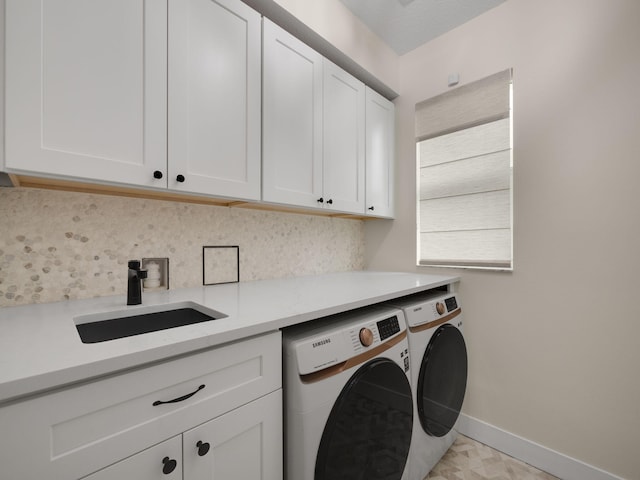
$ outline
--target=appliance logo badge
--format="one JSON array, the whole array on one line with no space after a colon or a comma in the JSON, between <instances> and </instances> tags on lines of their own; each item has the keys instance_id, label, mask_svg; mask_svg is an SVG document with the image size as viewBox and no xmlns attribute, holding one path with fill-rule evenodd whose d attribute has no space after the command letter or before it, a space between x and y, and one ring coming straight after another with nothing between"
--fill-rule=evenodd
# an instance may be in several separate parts
<instances>
[{"instance_id":1,"label":"appliance logo badge","mask_svg":"<svg viewBox=\"0 0 640 480\"><path fill-rule=\"evenodd\" d=\"M413 311L413 312L417 312L422 310L422 307L416 307L418 308L414 308Z\"/></svg>"},{"instance_id":2,"label":"appliance logo badge","mask_svg":"<svg viewBox=\"0 0 640 480\"><path fill-rule=\"evenodd\" d=\"M312 348L322 347L321 346L331 343L331 339L330 338L326 338L321 340L314 342L313 341Z\"/></svg>"}]
</instances>

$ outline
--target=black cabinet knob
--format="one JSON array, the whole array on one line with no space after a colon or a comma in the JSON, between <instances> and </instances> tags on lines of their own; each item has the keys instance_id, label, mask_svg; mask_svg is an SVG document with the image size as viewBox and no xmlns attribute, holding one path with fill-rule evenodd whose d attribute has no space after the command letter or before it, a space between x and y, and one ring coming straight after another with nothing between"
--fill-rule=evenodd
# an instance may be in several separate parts
<instances>
[{"instance_id":1,"label":"black cabinet knob","mask_svg":"<svg viewBox=\"0 0 640 480\"><path fill-rule=\"evenodd\" d=\"M372 206L367 209L373 211L374 211L374 206Z\"/></svg>"},{"instance_id":2,"label":"black cabinet knob","mask_svg":"<svg viewBox=\"0 0 640 480\"><path fill-rule=\"evenodd\" d=\"M325 203L329 204L333 204L333 200L331 199L330 199Z\"/></svg>"},{"instance_id":3,"label":"black cabinet knob","mask_svg":"<svg viewBox=\"0 0 640 480\"><path fill-rule=\"evenodd\" d=\"M153 175L155 179L162 179L163 177L163 173L161 171L157 170L155 171L154 171Z\"/></svg>"},{"instance_id":4,"label":"black cabinet knob","mask_svg":"<svg viewBox=\"0 0 640 480\"><path fill-rule=\"evenodd\" d=\"M162 460L163 466L162 472L165 474L169 474L172 473L175 469L177 465L177 461L168 457L166 457Z\"/></svg>"},{"instance_id":5,"label":"black cabinet knob","mask_svg":"<svg viewBox=\"0 0 640 480\"><path fill-rule=\"evenodd\" d=\"M316 201L319 203L323 203L324 201L323 197L321 197Z\"/></svg>"},{"instance_id":6,"label":"black cabinet knob","mask_svg":"<svg viewBox=\"0 0 640 480\"><path fill-rule=\"evenodd\" d=\"M176 181L182 183L185 181L185 177L183 175L179 174L178 176L177 174Z\"/></svg>"},{"instance_id":7,"label":"black cabinet knob","mask_svg":"<svg viewBox=\"0 0 640 480\"><path fill-rule=\"evenodd\" d=\"M204 456L209 452L210 448L210 444L205 442L203 443L202 441L198 441L196 445L198 449L198 455L200 456Z\"/></svg>"}]
</instances>

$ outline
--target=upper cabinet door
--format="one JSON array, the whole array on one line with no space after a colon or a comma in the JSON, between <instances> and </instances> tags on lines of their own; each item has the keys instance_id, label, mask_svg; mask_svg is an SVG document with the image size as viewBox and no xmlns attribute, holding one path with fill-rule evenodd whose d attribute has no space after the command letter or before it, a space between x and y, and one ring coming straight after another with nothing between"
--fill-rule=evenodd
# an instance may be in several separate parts
<instances>
[{"instance_id":1,"label":"upper cabinet door","mask_svg":"<svg viewBox=\"0 0 640 480\"><path fill-rule=\"evenodd\" d=\"M261 73L261 19L259 14L238 0L169 0L169 119L168 154L169 174L168 185L170 189L248 199L260 199Z\"/></svg>"},{"instance_id":2,"label":"upper cabinet door","mask_svg":"<svg viewBox=\"0 0 640 480\"><path fill-rule=\"evenodd\" d=\"M166 186L166 178L154 179L154 171L166 171L166 111L167 13L166 0L119 0L97 1L75 0L6 0L6 82L5 87L6 149L5 164L7 169L151 186Z\"/></svg>"},{"instance_id":3,"label":"upper cabinet door","mask_svg":"<svg viewBox=\"0 0 640 480\"><path fill-rule=\"evenodd\" d=\"M265 18L263 25L263 200L306 207L321 207L322 186L322 56L312 49Z\"/></svg>"},{"instance_id":4,"label":"upper cabinet door","mask_svg":"<svg viewBox=\"0 0 640 480\"><path fill-rule=\"evenodd\" d=\"M393 218L394 212L394 172L395 164L394 160L395 142L395 111L394 104L367 86L366 91L366 214L373 216Z\"/></svg>"},{"instance_id":5,"label":"upper cabinet door","mask_svg":"<svg viewBox=\"0 0 640 480\"><path fill-rule=\"evenodd\" d=\"M325 58L324 66L323 151L323 175L325 204L327 208L347 212L360 214L364 213L365 193L365 88L364 84Z\"/></svg>"}]
</instances>

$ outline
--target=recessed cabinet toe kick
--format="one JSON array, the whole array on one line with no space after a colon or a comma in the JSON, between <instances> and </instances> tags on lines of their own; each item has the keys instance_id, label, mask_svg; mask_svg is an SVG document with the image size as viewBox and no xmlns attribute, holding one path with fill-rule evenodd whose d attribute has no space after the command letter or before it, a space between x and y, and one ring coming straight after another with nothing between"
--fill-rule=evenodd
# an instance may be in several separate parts
<instances>
[{"instance_id":1,"label":"recessed cabinet toe kick","mask_svg":"<svg viewBox=\"0 0 640 480\"><path fill-rule=\"evenodd\" d=\"M281 334L273 332L186 356L35 397L0 408L2 435L0 439L0 457L3 478L68 480L85 478L93 480L137 479L254 479L274 480L282 478Z\"/></svg>"}]
</instances>

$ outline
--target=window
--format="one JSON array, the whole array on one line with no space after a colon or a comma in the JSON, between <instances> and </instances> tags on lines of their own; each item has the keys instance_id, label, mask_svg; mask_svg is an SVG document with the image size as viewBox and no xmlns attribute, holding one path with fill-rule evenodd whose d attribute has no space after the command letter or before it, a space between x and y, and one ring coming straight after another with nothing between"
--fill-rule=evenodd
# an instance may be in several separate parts
<instances>
[{"instance_id":1,"label":"window","mask_svg":"<svg viewBox=\"0 0 640 480\"><path fill-rule=\"evenodd\" d=\"M511 69L455 89L416 105L416 132L418 179L417 237L419 265L450 266L504 269L512 269L512 200Z\"/></svg>"}]
</instances>

